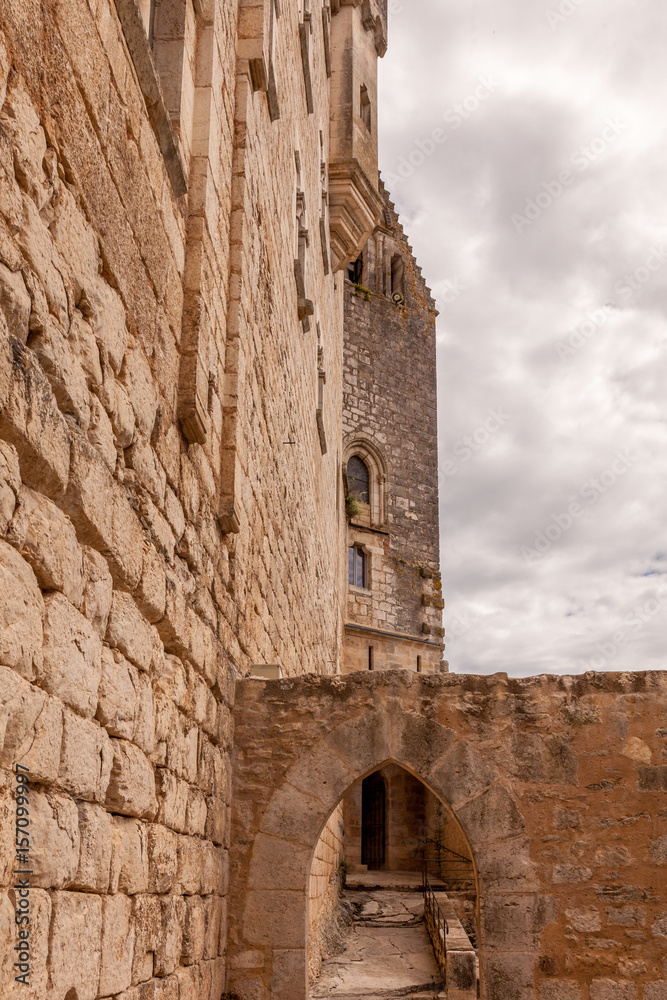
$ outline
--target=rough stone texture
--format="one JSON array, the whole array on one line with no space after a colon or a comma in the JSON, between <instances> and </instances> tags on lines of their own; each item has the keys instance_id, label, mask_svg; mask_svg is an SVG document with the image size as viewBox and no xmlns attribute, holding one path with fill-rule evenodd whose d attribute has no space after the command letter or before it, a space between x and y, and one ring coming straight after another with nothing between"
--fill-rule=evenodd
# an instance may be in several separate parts
<instances>
[{"instance_id":1,"label":"rough stone texture","mask_svg":"<svg viewBox=\"0 0 667 1000\"><path fill-rule=\"evenodd\" d=\"M634 1000L659 974L664 949L666 889L660 862L649 858L649 847L662 836L662 792L643 788L639 778L643 765L611 738L620 716L630 737L643 740L657 757L663 741L658 736L667 696L667 676L662 673L591 675L576 678L430 677L402 671L280 681L244 680L238 687L235 711L236 760L233 791L230 945L230 982L261 998L270 997L271 984L265 973L273 949L306 950L305 914L311 876L310 849L343 794L360 777L391 759L418 777L454 812L468 841L477 872L481 913L479 938L483 995L494 998L543 996L568 1000ZM567 746L566 767L546 768L538 753L534 775L526 769L525 746L542 743ZM265 877L264 841L280 837L285 849L274 850L270 881ZM238 956L259 951L251 969L232 971ZM575 702L588 722L571 726L569 709ZM563 815L587 815L587 826L563 822ZM292 993L293 1000L305 1000L305 974ZM611 787L604 777L612 772L618 778ZM623 865L608 871L609 860Z\"/></svg>"},{"instance_id":2,"label":"rough stone texture","mask_svg":"<svg viewBox=\"0 0 667 1000\"><path fill-rule=\"evenodd\" d=\"M388 535L364 522L358 529L377 573L370 593L356 595L355 617L412 636L377 638L385 665L437 665L442 597L437 571L432 304L390 204L377 199L376 62L386 40L386 3L310 3L310 21L299 24L301 5L237 0L181 4L184 20L155 26L152 57L134 3L109 0L4 0L0 7L0 768L0 995L23 1000L217 1000L230 989L246 1000L297 1000L306 980L304 901L314 847L341 796L363 773L389 761L414 763L470 829L491 913L512 909L502 893L521 897L520 945L486 939L489 1000L512 988L518 1000L546 979L637 983L646 1000L658 1000L664 976L663 818L653 804L665 788L663 691L652 678L503 683L454 680L414 702L399 743L387 745L392 707L367 692L343 725L335 680L321 710L319 687L289 690L299 723L259 704L251 725L243 692L237 751L248 750L231 824L234 684L256 665L280 665L287 676L340 673L343 645L346 447L361 426L385 456ZM35 827L31 987L17 989L12 973L11 772L17 760L30 768ZM371 302L357 295L338 268L361 251L371 235ZM418 384L409 435L396 410L407 392L396 371L408 356ZM328 874L340 847L318 849L313 899L331 905ZM395 249L404 257L406 310L390 301L386 264ZM256 884L247 886L253 834L262 810L264 844L257 847ZM357 115L361 79L372 97L371 133ZM346 652L359 666L369 641L349 631ZM386 327L384 358L364 351L379 323ZM261 755L282 720L285 756ZM343 441L344 308L349 330ZM583 881L552 881L553 871L592 873ZM332 736L324 755L312 743L312 730ZM582 925L597 907L602 930L578 930ZM345 212L365 211L343 235ZM436 717L456 736L432 736ZM611 701L627 714L612 726ZM536 968L537 950L556 970ZM310 739L314 756L295 761Z\"/></svg>"},{"instance_id":3,"label":"rough stone texture","mask_svg":"<svg viewBox=\"0 0 667 1000\"><path fill-rule=\"evenodd\" d=\"M348 587L347 614L345 640L343 671L368 670L370 646L372 669L406 668L428 672L442 669L442 589L439 571L438 468L437 441L437 391L435 373L435 306L389 196L381 186L385 214L357 263L358 274L345 282L344 368L343 373L344 412L343 437L345 461L358 455L370 471L369 503L350 518L347 543L361 545L367 554L368 587L364 591L355 586ZM348 490L354 495L355 485L348 475ZM391 277L398 265L402 277Z\"/></svg>"}]
</instances>

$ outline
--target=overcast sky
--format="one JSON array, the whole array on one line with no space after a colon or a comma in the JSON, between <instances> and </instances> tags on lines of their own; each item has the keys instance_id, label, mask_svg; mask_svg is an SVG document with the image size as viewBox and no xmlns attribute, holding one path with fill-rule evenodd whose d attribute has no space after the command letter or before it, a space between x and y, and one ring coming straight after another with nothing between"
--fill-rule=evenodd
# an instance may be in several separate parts
<instances>
[{"instance_id":1,"label":"overcast sky","mask_svg":"<svg viewBox=\"0 0 667 1000\"><path fill-rule=\"evenodd\" d=\"M438 306L441 527L447 657L456 672L521 674L667 668L667 68L667 5L658 0L390 0L390 48L380 67L380 166Z\"/></svg>"}]
</instances>

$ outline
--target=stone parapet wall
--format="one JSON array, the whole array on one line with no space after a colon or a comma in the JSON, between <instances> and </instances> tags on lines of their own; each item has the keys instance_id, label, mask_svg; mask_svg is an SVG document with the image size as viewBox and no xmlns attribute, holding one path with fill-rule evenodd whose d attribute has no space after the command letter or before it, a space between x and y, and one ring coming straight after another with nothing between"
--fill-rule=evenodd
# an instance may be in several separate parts
<instances>
[{"instance_id":1,"label":"stone parapet wall","mask_svg":"<svg viewBox=\"0 0 667 1000\"><path fill-rule=\"evenodd\" d=\"M314 852L309 884L309 975L312 981L319 973L323 960L331 954L339 941L339 901L344 884L345 836L343 817L343 804L339 803L330 817L319 839Z\"/></svg>"},{"instance_id":2,"label":"stone parapet wall","mask_svg":"<svg viewBox=\"0 0 667 1000\"><path fill-rule=\"evenodd\" d=\"M514 679L453 675L423 676L402 672L355 673L343 678L304 678L277 682L243 681L238 685L235 718L238 754L234 772L233 881L230 946L235 956L254 956L238 980L248 994L271 999L273 976L289 985L277 996L304 1000L306 987L305 918L312 852L323 825L342 795L360 778L391 760L413 773L452 810L469 843L478 874L480 917L480 973L484 1000L613 1000L656 1000L664 995L667 922L667 842L665 832L667 777L667 674L659 672ZM265 878L270 857L271 882Z\"/></svg>"},{"instance_id":3,"label":"stone parapet wall","mask_svg":"<svg viewBox=\"0 0 667 1000\"><path fill-rule=\"evenodd\" d=\"M266 92L252 89L247 60L237 57L238 3L182 4L186 23L158 27L152 62L134 0L6 0L0 10L0 926L0 995L35 1000L145 999L218 1000L224 988L234 681L254 664L280 663L286 673L336 670L341 652L343 512L339 479L341 452L342 287L325 264L319 226L328 142L329 102L321 4L315 0L310 68L315 91L313 115L294 79L303 73L296 5L285 5L275 32L274 67L282 117L272 122ZM32 877L31 986L14 983L13 795L15 763L29 767ZM293 263L298 251L297 189L304 198L310 234L305 263L312 322L307 330L300 320ZM162 41L184 60L160 64ZM319 369L325 370L327 392L318 408Z\"/></svg>"}]
</instances>

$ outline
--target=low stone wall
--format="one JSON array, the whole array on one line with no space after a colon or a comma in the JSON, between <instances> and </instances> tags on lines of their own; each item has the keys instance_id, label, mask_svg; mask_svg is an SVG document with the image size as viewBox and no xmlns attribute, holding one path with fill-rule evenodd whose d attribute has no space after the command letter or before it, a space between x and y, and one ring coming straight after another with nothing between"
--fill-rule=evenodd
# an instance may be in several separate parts
<instances>
[{"instance_id":1,"label":"low stone wall","mask_svg":"<svg viewBox=\"0 0 667 1000\"><path fill-rule=\"evenodd\" d=\"M323 960L333 954L339 943L339 907L341 892L344 886L344 869L342 865L345 853L343 814L343 804L339 803L329 819L315 848L309 883L309 975L312 980L319 974Z\"/></svg>"},{"instance_id":2,"label":"low stone wall","mask_svg":"<svg viewBox=\"0 0 667 1000\"><path fill-rule=\"evenodd\" d=\"M305 1000L307 985L305 918L312 851L323 825L342 795L360 778L391 760L416 774L454 813L470 844L479 880L480 922L480 972L483 1000L664 1000L667 989L667 935L667 673L591 674L579 677L509 678L369 672L336 678L307 678L276 682L244 681L237 685L233 828L234 873L229 947L237 972L232 982L239 995L276 1000Z\"/></svg>"}]
</instances>

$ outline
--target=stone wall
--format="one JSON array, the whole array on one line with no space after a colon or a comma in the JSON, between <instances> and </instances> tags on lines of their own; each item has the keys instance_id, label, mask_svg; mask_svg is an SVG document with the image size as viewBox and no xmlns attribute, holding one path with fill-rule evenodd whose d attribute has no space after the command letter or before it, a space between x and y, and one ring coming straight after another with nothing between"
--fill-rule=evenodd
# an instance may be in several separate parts
<instances>
[{"instance_id":1,"label":"stone wall","mask_svg":"<svg viewBox=\"0 0 667 1000\"><path fill-rule=\"evenodd\" d=\"M329 158L328 5L312 0L308 58L302 52L298 5L285 3L268 33L265 21L279 5L159 0L152 47L134 0L5 0L0 10L0 751L2 808L0 994L27 1000L160 997L217 1000L224 989L232 722L235 677L255 664L280 663L287 674L336 671L341 651L341 591L345 525L341 489L342 282L328 259L327 163ZM13 983L13 769L17 761L31 769L32 986ZM374 67L375 37L369 32L363 65Z\"/></svg>"},{"instance_id":2,"label":"stone wall","mask_svg":"<svg viewBox=\"0 0 667 1000\"><path fill-rule=\"evenodd\" d=\"M342 795L360 778L391 760L415 774L453 811L470 845L479 882L481 983L483 1000L613 1000L659 1000L666 991L667 857L665 834L667 775L667 674L663 672L513 679L454 675L424 676L398 671L269 682L246 680L238 685L235 714L238 755L235 762L233 823L234 870L230 944L236 961L252 954L254 967L245 969L240 995L304 1000L306 993L305 918L312 852L322 826Z\"/></svg>"},{"instance_id":3,"label":"stone wall","mask_svg":"<svg viewBox=\"0 0 667 1000\"><path fill-rule=\"evenodd\" d=\"M345 837L343 818L343 804L339 803L330 817L319 839L314 852L309 884L309 976L312 981L319 973L323 960L333 954L339 943L340 933L339 901L344 883Z\"/></svg>"},{"instance_id":4,"label":"stone wall","mask_svg":"<svg viewBox=\"0 0 667 1000\"><path fill-rule=\"evenodd\" d=\"M345 281L344 428L345 460L358 455L370 469L370 502L352 515L348 527L348 545L359 545L367 555L368 587L348 587L347 620L358 628L346 632L344 671L369 668L358 652L364 647L363 629L381 630L384 638L366 632L366 661L369 646L378 645L377 669L389 669L401 658L400 666L417 669L417 655L421 656L424 671L440 669L442 647L442 586L439 571L439 535L437 454L435 340L435 306L387 193L383 190L384 216L356 264L356 273ZM425 638L429 644L420 650L405 640L409 636Z\"/></svg>"}]
</instances>

